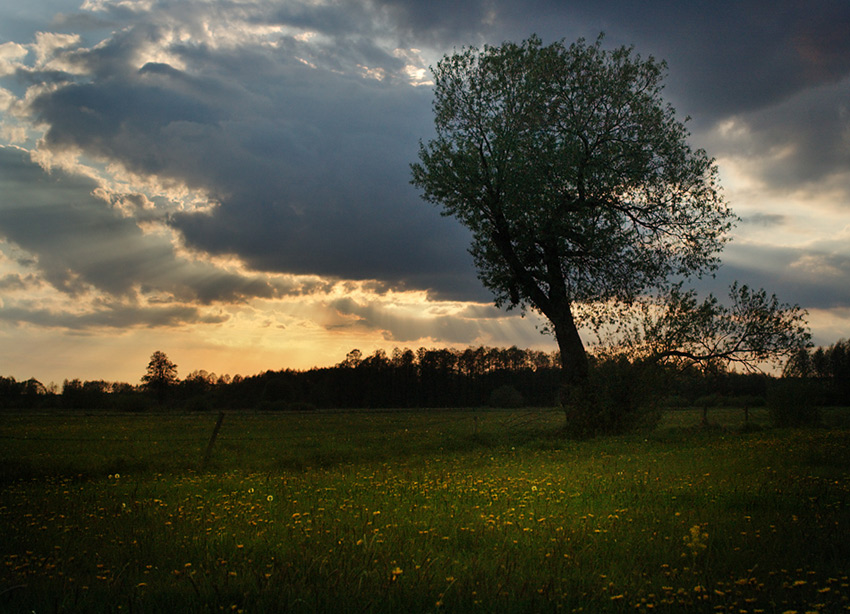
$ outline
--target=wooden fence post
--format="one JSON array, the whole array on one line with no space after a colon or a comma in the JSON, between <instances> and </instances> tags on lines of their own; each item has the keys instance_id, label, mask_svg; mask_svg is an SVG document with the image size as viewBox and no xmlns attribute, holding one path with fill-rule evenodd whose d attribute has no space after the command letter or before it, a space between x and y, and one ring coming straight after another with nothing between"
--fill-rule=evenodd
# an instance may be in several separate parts
<instances>
[{"instance_id":1,"label":"wooden fence post","mask_svg":"<svg viewBox=\"0 0 850 614\"><path fill-rule=\"evenodd\" d=\"M224 418L224 413L223 411L219 413L218 418L211 436L208 443L202 462L202 468L205 469L209 461L215 442Z\"/></svg>"}]
</instances>

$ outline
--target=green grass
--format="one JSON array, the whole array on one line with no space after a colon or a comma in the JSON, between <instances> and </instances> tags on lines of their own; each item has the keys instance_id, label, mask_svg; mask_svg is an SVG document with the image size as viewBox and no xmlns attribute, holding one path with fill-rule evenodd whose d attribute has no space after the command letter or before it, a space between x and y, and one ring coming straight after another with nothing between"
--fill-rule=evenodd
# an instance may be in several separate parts
<instances>
[{"instance_id":1,"label":"green grass","mask_svg":"<svg viewBox=\"0 0 850 614\"><path fill-rule=\"evenodd\" d=\"M558 437L559 412L363 412L292 415L227 414L207 469L199 466L215 421L215 415L0 415L0 612L526 612L549 611L620 612L832 612L850 610L850 430L839 427L795 431L768 429L764 410L752 410L749 431L744 431L742 410L710 410L711 428L699 429L699 411L671 411L654 433L577 442ZM836 409L827 417L839 426L844 412Z\"/></svg>"}]
</instances>

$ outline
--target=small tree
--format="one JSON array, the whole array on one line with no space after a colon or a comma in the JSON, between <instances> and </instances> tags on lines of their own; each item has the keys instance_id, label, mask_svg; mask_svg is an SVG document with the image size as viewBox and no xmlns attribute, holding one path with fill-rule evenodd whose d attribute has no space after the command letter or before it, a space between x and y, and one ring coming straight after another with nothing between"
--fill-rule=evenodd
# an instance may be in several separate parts
<instances>
[{"instance_id":1,"label":"small tree","mask_svg":"<svg viewBox=\"0 0 850 614\"><path fill-rule=\"evenodd\" d=\"M165 353L161 351L155 351L152 355L148 364L146 373L141 379L145 388L153 392L160 403L164 402L170 387L177 383L177 365L170 361Z\"/></svg>"},{"instance_id":2,"label":"small tree","mask_svg":"<svg viewBox=\"0 0 850 614\"><path fill-rule=\"evenodd\" d=\"M736 282L730 287L728 303L723 304L711 293L701 302L694 290L683 291L681 284L675 286L662 296L638 301L615 329L618 340L613 337L600 345L650 362L684 365L697 365L705 371L723 371L735 365L745 371L757 371L767 367L776 367L810 346L810 335L806 322L806 312L797 305L780 303L775 295L768 296L764 290L754 290Z\"/></svg>"}]
</instances>

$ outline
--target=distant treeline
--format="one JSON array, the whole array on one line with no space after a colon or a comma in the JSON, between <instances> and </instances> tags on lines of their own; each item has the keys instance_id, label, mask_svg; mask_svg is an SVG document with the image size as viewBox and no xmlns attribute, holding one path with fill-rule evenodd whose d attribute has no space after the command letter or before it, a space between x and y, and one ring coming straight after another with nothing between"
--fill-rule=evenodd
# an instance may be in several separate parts
<instances>
[{"instance_id":1,"label":"distant treeline","mask_svg":"<svg viewBox=\"0 0 850 614\"><path fill-rule=\"evenodd\" d=\"M0 408L43 409L115 410L140 411L157 407L194 410L253 409L272 411L365 408L430 408L555 406L559 390L559 354L532 350L481 347L464 349L394 349L389 356L383 349L365 357L359 350L351 350L343 361L332 367L264 372L253 376L218 376L200 369L171 384L164 399L150 394L145 385L100 381L65 380L61 389L32 379L20 382L10 377L0 377ZM710 373L687 369L668 372L663 389L663 402L669 406L762 405L776 379L762 374ZM782 379L805 380L815 387L818 403L850 405L850 348L844 340L828 348L802 353L790 360Z\"/></svg>"},{"instance_id":2,"label":"distant treeline","mask_svg":"<svg viewBox=\"0 0 850 614\"><path fill-rule=\"evenodd\" d=\"M800 351L789 359L784 368L783 377L806 381L815 396L814 403L824 405L850 405L850 340L840 340L833 345Z\"/></svg>"}]
</instances>

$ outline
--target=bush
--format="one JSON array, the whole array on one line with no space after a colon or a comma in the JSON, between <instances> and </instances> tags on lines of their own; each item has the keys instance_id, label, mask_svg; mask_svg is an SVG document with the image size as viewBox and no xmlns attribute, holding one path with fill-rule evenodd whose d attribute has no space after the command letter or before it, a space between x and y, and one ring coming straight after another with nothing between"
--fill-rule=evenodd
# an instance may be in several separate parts
<instances>
[{"instance_id":1,"label":"bush","mask_svg":"<svg viewBox=\"0 0 850 614\"><path fill-rule=\"evenodd\" d=\"M656 426L661 416L658 399L653 392L656 388L653 384L657 379L657 371L649 366L630 363L624 356L600 362L592 368L588 379L584 384L572 387L566 391L563 403L567 421L566 430L569 435L581 438L599 435L616 434L645 429L650 430Z\"/></svg>"},{"instance_id":2,"label":"bush","mask_svg":"<svg viewBox=\"0 0 850 614\"><path fill-rule=\"evenodd\" d=\"M490 398L490 407L511 409L522 407L525 403L523 395L515 388L509 385L503 385L492 391Z\"/></svg>"},{"instance_id":3,"label":"bush","mask_svg":"<svg viewBox=\"0 0 850 614\"><path fill-rule=\"evenodd\" d=\"M821 413L816 404L816 393L815 386L805 379L789 378L779 380L773 383L768 390L767 401L770 416L775 426L780 427L796 427L818 425L821 421Z\"/></svg>"}]
</instances>

